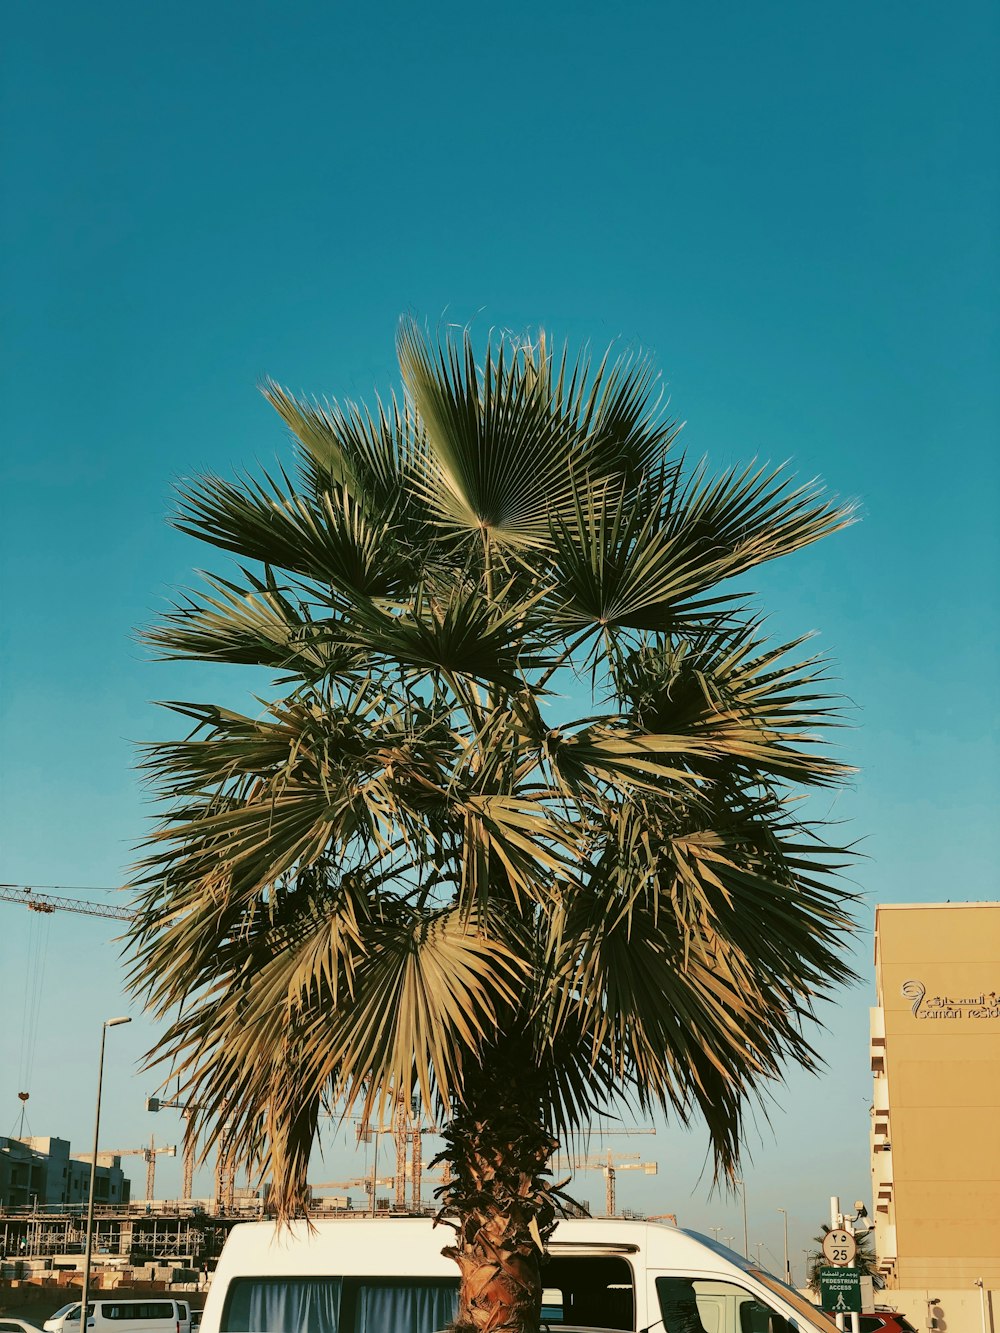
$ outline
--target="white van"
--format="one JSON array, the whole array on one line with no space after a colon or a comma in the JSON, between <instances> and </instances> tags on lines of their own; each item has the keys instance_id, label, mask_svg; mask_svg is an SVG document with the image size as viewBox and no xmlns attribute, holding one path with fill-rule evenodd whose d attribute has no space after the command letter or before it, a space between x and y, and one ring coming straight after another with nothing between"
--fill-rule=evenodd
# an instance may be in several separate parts
<instances>
[{"instance_id":1,"label":"white van","mask_svg":"<svg viewBox=\"0 0 1000 1333\"><path fill-rule=\"evenodd\" d=\"M185 1300L150 1297L137 1300L108 1298L101 1297L87 1303L87 1329L99 1333L191 1333L191 1316L189 1303ZM78 1333L81 1320L81 1307L79 1301L59 1308L42 1326L46 1333Z\"/></svg>"},{"instance_id":2,"label":"white van","mask_svg":"<svg viewBox=\"0 0 1000 1333\"><path fill-rule=\"evenodd\" d=\"M440 1253L453 1233L426 1218L329 1219L279 1229L271 1222L234 1226L222 1252L205 1307L200 1333L437 1333L452 1321L457 1307L458 1269ZM832 1333L832 1322L790 1288L715 1241L664 1223L611 1219L566 1219L557 1225L543 1268L542 1330L613 1330L624 1333Z\"/></svg>"}]
</instances>

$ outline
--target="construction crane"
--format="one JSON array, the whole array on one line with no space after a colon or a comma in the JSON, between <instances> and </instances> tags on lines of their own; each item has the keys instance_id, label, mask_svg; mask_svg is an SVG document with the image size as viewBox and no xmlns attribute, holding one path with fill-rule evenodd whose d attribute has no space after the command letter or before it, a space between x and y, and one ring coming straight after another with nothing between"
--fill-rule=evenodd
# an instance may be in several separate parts
<instances>
[{"instance_id":1,"label":"construction crane","mask_svg":"<svg viewBox=\"0 0 1000 1333\"><path fill-rule=\"evenodd\" d=\"M196 1104L183 1101L176 1097L168 1098L149 1096L146 1100L146 1109L150 1112L158 1112L163 1109L178 1109L185 1122L183 1153L183 1172L182 1199L189 1202L193 1196L193 1182L196 1154L196 1141L193 1129L193 1116L199 1108ZM216 1213L227 1215L233 1211L235 1203L235 1159L230 1130L225 1126L218 1137L218 1148L216 1160L214 1193Z\"/></svg>"},{"instance_id":2,"label":"construction crane","mask_svg":"<svg viewBox=\"0 0 1000 1333\"><path fill-rule=\"evenodd\" d=\"M638 1160L639 1154L623 1155L613 1153L609 1148L605 1158L598 1157L574 1158L557 1158L554 1164L557 1170L567 1169L574 1172L581 1170L601 1170L605 1176L606 1184L606 1217L616 1216L616 1179L618 1172L625 1170L641 1170L647 1175L656 1175L658 1167L656 1162L643 1162Z\"/></svg>"},{"instance_id":3,"label":"construction crane","mask_svg":"<svg viewBox=\"0 0 1000 1333\"><path fill-rule=\"evenodd\" d=\"M146 1202L152 1202L155 1197L155 1174L156 1156L160 1154L175 1157L177 1152L176 1146L156 1146L154 1139L151 1135L150 1146L141 1148L122 1150L102 1150L95 1155L87 1153L79 1155L79 1160L88 1161L94 1159L99 1164L103 1164L100 1159L138 1155L142 1156L146 1163Z\"/></svg>"},{"instance_id":4,"label":"construction crane","mask_svg":"<svg viewBox=\"0 0 1000 1333\"><path fill-rule=\"evenodd\" d=\"M169 1099L151 1096L146 1098L146 1109L150 1112L158 1112L162 1109L179 1109L185 1122L183 1149L183 1168L182 1201L190 1201L193 1194L193 1181L196 1143L192 1128L192 1117L197 1107L177 1099Z\"/></svg>"},{"instance_id":5,"label":"construction crane","mask_svg":"<svg viewBox=\"0 0 1000 1333\"><path fill-rule=\"evenodd\" d=\"M40 892L31 886L10 884L0 884L0 900L20 904L35 912L47 914L57 911L65 911L118 920L130 921L135 918L135 913L123 907L58 896Z\"/></svg>"},{"instance_id":6,"label":"construction crane","mask_svg":"<svg viewBox=\"0 0 1000 1333\"><path fill-rule=\"evenodd\" d=\"M373 1127L361 1117L351 1117L358 1120L356 1135L358 1142L370 1143L375 1140L377 1158L378 1137L391 1131L396 1151L396 1172L393 1178L396 1208L406 1208L406 1182L409 1177L411 1184L411 1208L418 1212L423 1204L421 1198L423 1170L422 1135L440 1133L436 1125L424 1126L416 1121L405 1097L398 1093L394 1103L391 1130L383 1127Z\"/></svg>"},{"instance_id":7,"label":"construction crane","mask_svg":"<svg viewBox=\"0 0 1000 1333\"><path fill-rule=\"evenodd\" d=\"M66 911L109 919L129 921L135 919L135 913L125 908L105 903L98 903L41 892L33 886L8 883L0 883L0 902L9 902L27 907L32 912L47 916L58 911ZM18 1091L18 1097L21 1102L21 1110L17 1136L22 1136L24 1129L27 1103L30 1095L27 1090ZM26 1000L26 1018L28 1012ZM37 1013L37 998L35 1004Z\"/></svg>"},{"instance_id":8,"label":"construction crane","mask_svg":"<svg viewBox=\"0 0 1000 1333\"><path fill-rule=\"evenodd\" d=\"M421 1205L423 1163L422 1134L434 1134L439 1132L436 1126L423 1126L415 1122L406 1098L397 1094L394 1114L393 1133L396 1150L395 1200L397 1208L405 1208L406 1202L405 1193L406 1179L408 1175L411 1183L411 1206L414 1211L420 1211Z\"/></svg>"},{"instance_id":9,"label":"construction crane","mask_svg":"<svg viewBox=\"0 0 1000 1333\"><path fill-rule=\"evenodd\" d=\"M376 1191L378 1187L392 1187L395 1182L393 1177L378 1178L374 1173L370 1176L360 1177L342 1181L326 1182L318 1182L309 1186L310 1190L325 1188L363 1188L369 1198L369 1206L372 1216L376 1214Z\"/></svg>"},{"instance_id":10,"label":"construction crane","mask_svg":"<svg viewBox=\"0 0 1000 1333\"><path fill-rule=\"evenodd\" d=\"M218 1139L218 1145L215 1180L215 1204L217 1214L224 1216L233 1213L235 1206L235 1191L236 1167L231 1125L225 1123Z\"/></svg>"}]
</instances>

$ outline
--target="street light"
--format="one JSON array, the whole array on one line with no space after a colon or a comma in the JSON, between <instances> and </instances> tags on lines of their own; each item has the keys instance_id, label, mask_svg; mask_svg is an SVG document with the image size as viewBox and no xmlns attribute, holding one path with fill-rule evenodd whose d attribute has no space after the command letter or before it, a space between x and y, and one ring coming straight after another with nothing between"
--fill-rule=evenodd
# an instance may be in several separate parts
<instances>
[{"instance_id":1,"label":"street light","mask_svg":"<svg viewBox=\"0 0 1000 1333\"><path fill-rule=\"evenodd\" d=\"M708 1228L713 1234L717 1243L719 1240L719 1236L724 1228L720 1226L716 1226Z\"/></svg>"},{"instance_id":2,"label":"street light","mask_svg":"<svg viewBox=\"0 0 1000 1333\"><path fill-rule=\"evenodd\" d=\"M87 1309L89 1298L89 1286L93 1246L93 1226L96 1170L97 1163L103 1068L106 1033L108 1028L130 1023L131 1017L117 1017L105 1021L102 1026L98 1073L93 1154L91 1158L84 1270L80 1319L80 1333L86 1333L87 1325Z\"/></svg>"},{"instance_id":3,"label":"street light","mask_svg":"<svg viewBox=\"0 0 1000 1333\"><path fill-rule=\"evenodd\" d=\"M749 1249L747 1215L747 1208L746 1185L742 1179L735 1179L733 1183L741 1188L742 1197L743 1213L744 1254L747 1259L750 1259Z\"/></svg>"},{"instance_id":4,"label":"street light","mask_svg":"<svg viewBox=\"0 0 1000 1333\"><path fill-rule=\"evenodd\" d=\"M776 1210L783 1216L784 1250L784 1280L788 1286L793 1286L789 1261L788 1242L788 1218L786 1209L780 1208Z\"/></svg>"}]
</instances>

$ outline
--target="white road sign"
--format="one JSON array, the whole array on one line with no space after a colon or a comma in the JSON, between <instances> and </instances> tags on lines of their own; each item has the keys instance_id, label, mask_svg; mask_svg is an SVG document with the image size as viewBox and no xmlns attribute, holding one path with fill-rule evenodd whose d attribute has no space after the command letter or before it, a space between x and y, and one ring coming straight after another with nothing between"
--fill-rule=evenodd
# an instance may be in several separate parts
<instances>
[{"instance_id":1,"label":"white road sign","mask_svg":"<svg viewBox=\"0 0 1000 1333\"><path fill-rule=\"evenodd\" d=\"M857 1244L853 1235L845 1229L839 1228L830 1231L824 1236L822 1247L824 1256L831 1265L838 1266L849 1266L853 1261L857 1252Z\"/></svg>"}]
</instances>

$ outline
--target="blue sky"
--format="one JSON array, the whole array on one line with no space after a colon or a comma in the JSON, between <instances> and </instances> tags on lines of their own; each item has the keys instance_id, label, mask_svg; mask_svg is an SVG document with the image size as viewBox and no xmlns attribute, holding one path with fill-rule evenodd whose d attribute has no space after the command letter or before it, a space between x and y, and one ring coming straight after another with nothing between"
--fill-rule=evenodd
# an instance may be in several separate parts
<instances>
[{"instance_id":1,"label":"blue sky","mask_svg":"<svg viewBox=\"0 0 1000 1333\"><path fill-rule=\"evenodd\" d=\"M121 883L148 812L132 766L134 741L164 732L152 698L213 698L230 688L214 670L148 664L133 634L207 555L164 524L175 477L265 464L286 450L281 427L254 389L262 374L309 393L361 398L394 380L393 337L398 315L520 329L541 326L576 343L623 337L655 352L692 453L720 466L754 457L783 461L861 503L861 524L755 579L777 634L817 629L854 706L843 752L862 772L831 809L867 853L856 874L866 931L874 902L995 897L998 854L998 387L998 10L986 2L916 3L534 5L517 0L497 10L454 4L20 4L5 30L2 258L4 318L2 589L2 881L92 889ZM4 1023L0 1029L0 1132L14 1128L18 1107L9 1071L25 1062L23 995L39 993L30 1118L35 1132L86 1139L100 1019L122 1008L121 973L106 923L65 915L48 920L41 982L27 912L0 905ZM871 1001L869 938L856 955L866 981L827 1014L824 1080L793 1074L746 1172L762 1239L775 1251L784 1205L803 1244L825 1214L828 1194L867 1197L867 1006ZM654 1139L661 1175L622 1177L623 1202L734 1230L738 1209L698 1181L704 1142L697 1129ZM136 1063L156 1033L142 1021L112 1033L105 1143L137 1146L151 1131Z\"/></svg>"}]
</instances>

